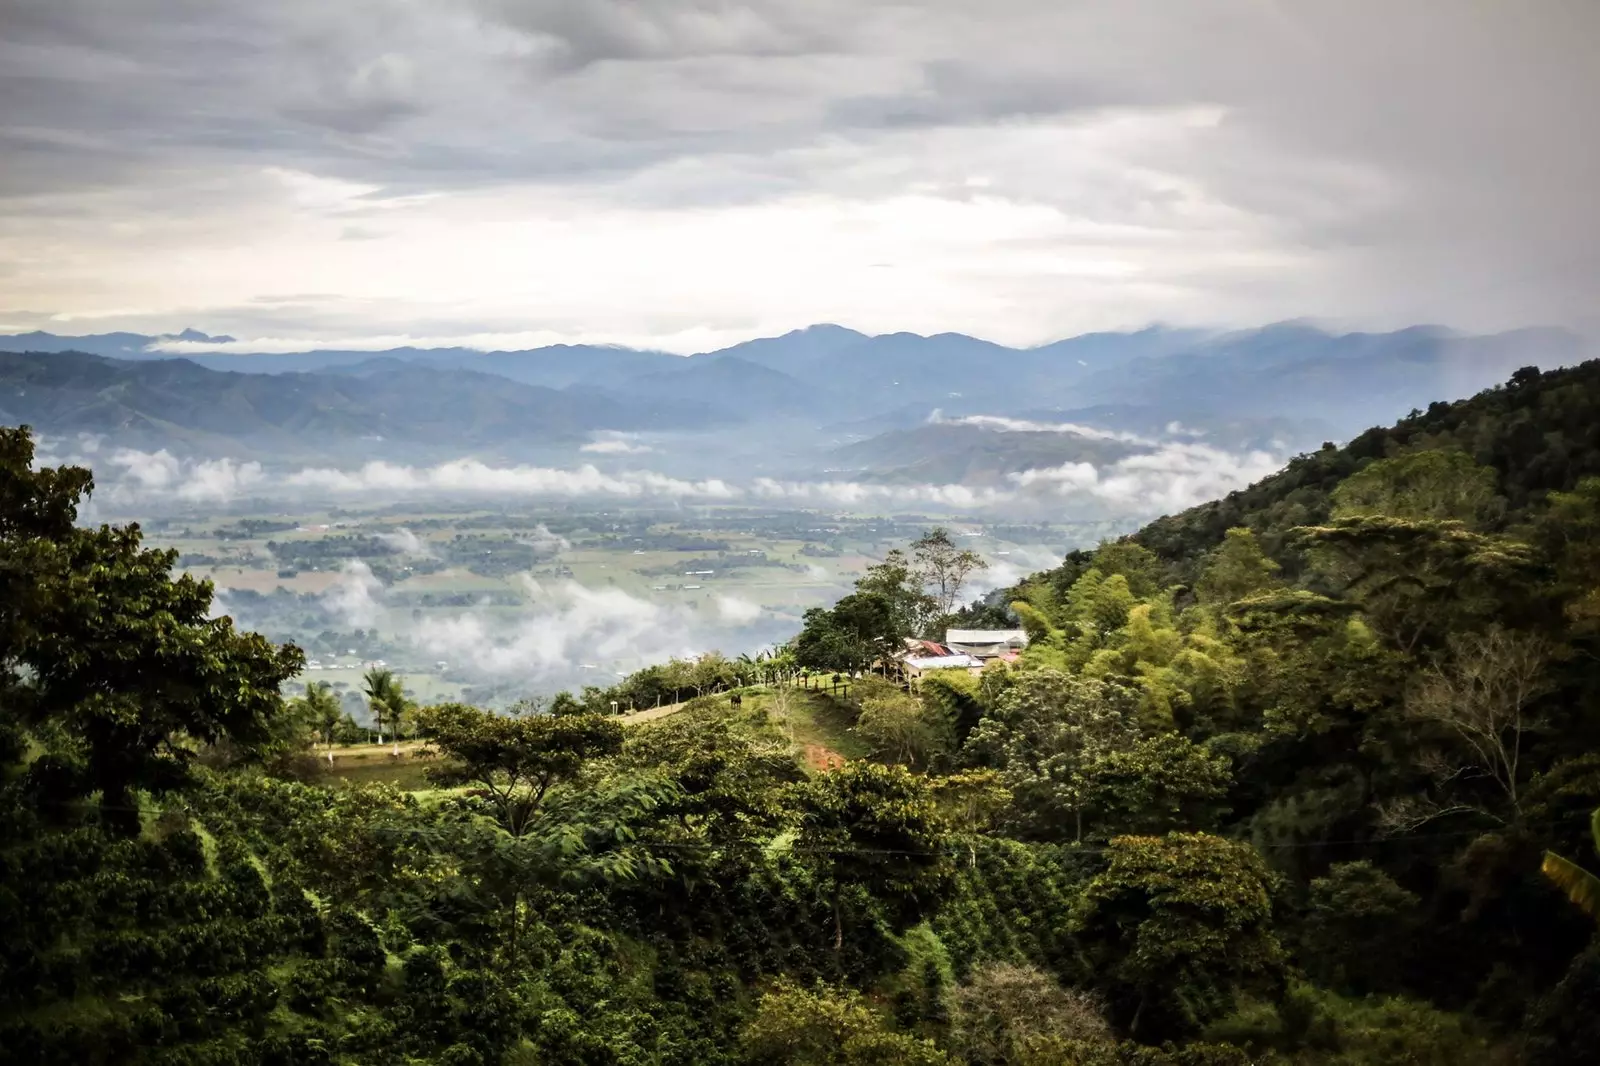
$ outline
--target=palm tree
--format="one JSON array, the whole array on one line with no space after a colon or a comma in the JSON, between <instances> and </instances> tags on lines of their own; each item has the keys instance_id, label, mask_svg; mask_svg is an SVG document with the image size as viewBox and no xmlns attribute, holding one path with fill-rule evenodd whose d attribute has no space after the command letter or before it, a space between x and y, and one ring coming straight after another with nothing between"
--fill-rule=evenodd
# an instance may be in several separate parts
<instances>
[{"instance_id":1,"label":"palm tree","mask_svg":"<svg viewBox=\"0 0 1600 1066\"><path fill-rule=\"evenodd\" d=\"M1600 877L1569 860L1547 850L1541 867L1544 875L1564 891L1574 903L1595 919L1600 920ZM1591 832L1596 852L1600 854L1600 808L1591 815Z\"/></svg>"},{"instance_id":2,"label":"palm tree","mask_svg":"<svg viewBox=\"0 0 1600 1066\"><path fill-rule=\"evenodd\" d=\"M379 731L378 744L383 744L383 722L388 721L393 731L394 752L397 756L400 725L407 706L407 701L401 685L390 670L381 668L370 668L363 676L365 694Z\"/></svg>"},{"instance_id":3,"label":"palm tree","mask_svg":"<svg viewBox=\"0 0 1600 1066\"><path fill-rule=\"evenodd\" d=\"M333 733L340 720L342 711L341 703L328 682L319 682L315 684L308 683L304 695L301 699L307 718L327 744L327 756L329 763L333 763Z\"/></svg>"}]
</instances>

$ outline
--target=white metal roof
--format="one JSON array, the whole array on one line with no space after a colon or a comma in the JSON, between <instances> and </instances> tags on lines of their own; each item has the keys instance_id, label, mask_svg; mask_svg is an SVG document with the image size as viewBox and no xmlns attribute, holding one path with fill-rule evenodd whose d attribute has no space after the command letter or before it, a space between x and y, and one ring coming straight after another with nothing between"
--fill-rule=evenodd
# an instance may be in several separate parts
<instances>
[{"instance_id":1,"label":"white metal roof","mask_svg":"<svg viewBox=\"0 0 1600 1066\"><path fill-rule=\"evenodd\" d=\"M946 631L944 643L948 645L959 644L972 644L979 645L1009 643L1017 643L1025 645L1028 641L1026 631L1022 629L992 630L978 630L952 629Z\"/></svg>"},{"instance_id":2,"label":"white metal roof","mask_svg":"<svg viewBox=\"0 0 1600 1066\"><path fill-rule=\"evenodd\" d=\"M977 659L965 654L947 656L929 657L912 657L905 660L907 665L919 670L961 668L981 665Z\"/></svg>"}]
</instances>

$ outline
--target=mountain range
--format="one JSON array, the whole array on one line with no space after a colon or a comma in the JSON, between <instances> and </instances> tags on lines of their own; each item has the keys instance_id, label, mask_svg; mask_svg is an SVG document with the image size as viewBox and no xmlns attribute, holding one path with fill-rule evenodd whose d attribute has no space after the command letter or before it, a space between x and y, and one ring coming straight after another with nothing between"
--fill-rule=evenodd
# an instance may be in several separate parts
<instances>
[{"instance_id":1,"label":"mountain range","mask_svg":"<svg viewBox=\"0 0 1600 1066\"><path fill-rule=\"evenodd\" d=\"M232 339L191 330L160 336L126 333L68 336L39 332L0 337L0 422L27 422L48 433L99 433L142 447L287 455L313 450L376 454L380 443L426 453L573 447L599 431L662 433L738 428L749 446L781 448L871 476L904 477L936 465L977 478L1003 468L1113 451L1101 440L932 425L974 415L1070 422L1147 436L1174 422L1237 446L1268 441L1295 449L1350 435L1443 397L1461 397L1501 381L1520 365L1565 366L1585 358L1583 339L1560 330L1528 329L1476 337L1424 325L1386 333L1333 333L1301 322L1223 333L1155 327L1134 332L1087 334L1032 348L1013 348L961 334L867 334L835 325L819 325L691 356L607 346L560 345L522 351L398 348L380 352L326 349L284 354L236 352ZM230 348L175 357L161 347L173 341Z\"/></svg>"}]
</instances>

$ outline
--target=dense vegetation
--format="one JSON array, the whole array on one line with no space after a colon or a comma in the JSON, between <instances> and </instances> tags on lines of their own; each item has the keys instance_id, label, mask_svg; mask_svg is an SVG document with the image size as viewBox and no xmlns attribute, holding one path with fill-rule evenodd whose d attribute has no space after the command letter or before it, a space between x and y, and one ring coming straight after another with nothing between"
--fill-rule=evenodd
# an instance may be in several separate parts
<instances>
[{"instance_id":1,"label":"dense vegetation","mask_svg":"<svg viewBox=\"0 0 1600 1066\"><path fill-rule=\"evenodd\" d=\"M301 656L209 618L210 587L172 574L174 555L142 549L138 530L76 525L88 472L34 468L27 433L0 430L0 915L0 1048L27 1062L294 1063L1235 1064L1584 1063L1600 1043L1595 809L1600 807L1600 365L1518 376L1506 387L1298 460L1280 476L1029 578L1005 604L954 611L968 560L934 535L884 562L773 659L669 664L535 710L500 717L460 704L417 709L374 674L371 698L432 743L432 788L321 784L304 753L338 712L313 693L286 704L278 693ZM837 705L866 756L822 772L794 757L795 675L870 672L903 636L933 634L950 619L1016 618L1032 638L1019 663L930 676L915 690L861 676ZM643 705L688 698L677 713L629 726L606 713L615 698Z\"/></svg>"}]
</instances>

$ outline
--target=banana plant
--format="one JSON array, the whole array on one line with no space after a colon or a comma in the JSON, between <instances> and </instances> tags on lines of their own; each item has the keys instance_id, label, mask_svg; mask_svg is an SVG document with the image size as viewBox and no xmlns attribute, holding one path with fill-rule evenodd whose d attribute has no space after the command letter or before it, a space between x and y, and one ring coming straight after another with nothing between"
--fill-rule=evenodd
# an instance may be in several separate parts
<instances>
[{"instance_id":1,"label":"banana plant","mask_svg":"<svg viewBox=\"0 0 1600 1066\"><path fill-rule=\"evenodd\" d=\"M1569 860L1552 852L1546 851L1541 868L1545 876L1565 892L1575 904L1596 920L1600 920L1600 877ZM1591 818L1591 831L1596 852L1600 854L1600 809L1596 809Z\"/></svg>"}]
</instances>

